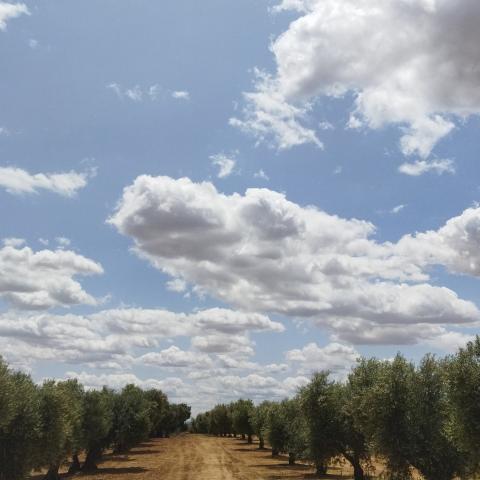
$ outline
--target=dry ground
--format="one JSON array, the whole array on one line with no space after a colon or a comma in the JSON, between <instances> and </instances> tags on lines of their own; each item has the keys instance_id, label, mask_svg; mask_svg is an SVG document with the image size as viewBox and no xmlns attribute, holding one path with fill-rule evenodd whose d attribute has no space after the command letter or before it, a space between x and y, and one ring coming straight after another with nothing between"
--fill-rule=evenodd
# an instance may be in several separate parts
<instances>
[{"instance_id":1,"label":"dry ground","mask_svg":"<svg viewBox=\"0 0 480 480\"><path fill-rule=\"evenodd\" d=\"M152 440L132 450L128 455L122 456L107 455L96 474L82 475L68 478L83 480L235 480L314 479L313 469L305 465L288 466L286 457L280 456L272 458L269 450L258 450L258 444L249 445L243 440L231 438L220 438L201 435L183 434L173 438ZM332 479L351 478L348 466L339 465L332 468L326 478ZM31 479L39 480L42 476L35 476Z\"/></svg>"}]
</instances>

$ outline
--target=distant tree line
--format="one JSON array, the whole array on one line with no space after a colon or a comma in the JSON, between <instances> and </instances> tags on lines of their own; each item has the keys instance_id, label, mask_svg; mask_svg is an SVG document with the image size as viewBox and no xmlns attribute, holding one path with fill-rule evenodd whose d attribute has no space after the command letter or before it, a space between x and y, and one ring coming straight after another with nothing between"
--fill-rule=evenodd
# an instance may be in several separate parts
<instances>
[{"instance_id":1,"label":"distant tree line","mask_svg":"<svg viewBox=\"0 0 480 480\"><path fill-rule=\"evenodd\" d=\"M42 386L36 385L28 375L10 370L0 356L0 480L24 480L34 470L47 469L45 480L59 480L59 467L69 461L69 473L75 473L80 470L88 471L97 469L97 465L106 449L111 448L117 453L123 453L150 437L167 436L174 432L185 429L185 422L190 416L190 407L184 404L171 404L164 393L158 389L143 390L133 385L127 385L119 392L105 387L101 390L86 390L77 380L57 381L45 381ZM85 458L82 465L79 458Z\"/></svg>"},{"instance_id":2,"label":"distant tree line","mask_svg":"<svg viewBox=\"0 0 480 480\"><path fill-rule=\"evenodd\" d=\"M342 457L352 465L355 480L364 480L371 468L373 458L382 460L386 468L385 478L392 480L409 480L416 469L426 480L446 480L472 478L480 473L480 341L479 337L454 355L439 359L427 354L417 366L398 354L393 360L359 359L345 382L333 381L327 372L316 373L295 397L278 402L266 401L256 406L249 400L217 405L210 411L198 415L192 422L193 432L225 436L241 434L251 439L253 434L259 438L259 449L267 441L272 449L272 455L286 453L291 464L300 459L314 464L318 473L324 474L332 460Z\"/></svg>"}]
</instances>

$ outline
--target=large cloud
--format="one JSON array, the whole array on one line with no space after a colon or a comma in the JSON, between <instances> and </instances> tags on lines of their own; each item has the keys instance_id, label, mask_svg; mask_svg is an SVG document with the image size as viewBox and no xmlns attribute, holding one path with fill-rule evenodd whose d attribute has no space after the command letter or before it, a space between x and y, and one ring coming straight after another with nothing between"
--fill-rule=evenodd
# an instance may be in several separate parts
<instances>
[{"instance_id":1,"label":"large cloud","mask_svg":"<svg viewBox=\"0 0 480 480\"><path fill-rule=\"evenodd\" d=\"M75 280L75 276L95 275L103 273L101 265L92 260L71 251L63 250L43 250L35 252L29 247L16 247L11 245L7 245L0 249L0 297L16 307L23 309L45 309L56 306L68 306L76 304L85 304L94 305L98 303L96 299L82 289L80 283Z\"/></svg>"},{"instance_id":2,"label":"large cloud","mask_svg":"<svg viewBox=\"0 0 480 480\"><path fill-rule=\"evenodd\" d=\"M141 176L125 191L116 211L109 221L122 233L134 239L136 252L161 270L186 282L199 294L206 293L240 308L253 311L276 312L291 316L310 318L337 331L340 324L362 322L375 326L469 324L480 319L479 311L473 303L461 299L450 289L430 284L428 270L429 265L443 265L455 272L479 274L477 256L479 241L476 224L480 221L480 209L470 209L438 230L403 238L397 243L377 243L372 237L376 229L368 222L352 219L343 219L312 207L302 207L287 200L284 195L265 189L248 189L244 195L234 194L229 196L219 193L211 183L194 183L185 178L175 180L168 177ZM398 339L405 340L400 329Z\"/></svg>"},{"instance_id":3,"label":"large cloud","mask_svg":"<svg viewBox=\"0 0 480 480\"><path fill-rule=\"evenodd\" d=\"M68 314L64 315L46 313L38 314L27 314L11 310L0 315L0 349L9 361L22 364L43 360L54 360L59 362L88 364L98 368L127 368L140 365L171 367L212 368L213 364L206 352L212 354L228 352L238 358L253 354L249 332L283 332L283 326L263 315L237 312L217 308L199 311L191 314L179 313L158 309L138 309L110 309L87 315ZM173 345L166 349L161 349L161 343L178 337L189 338L194 351L184 351ZM218 361L220 367L224 367L224 359Z\"/></svg>"},{"instance_id":4,"label":"large cloud","mask_svg":"<svg viewBox=\"0 0 480 480\"><path fill-rule=\"evenodd\" d=\"M401 126L403 133L400 143L403 152L426 158L436 143L454 129L456 119L478 114L480 110L480 53L478 47L480 36L477 21L480 15L480 4L475 0L383 0L285 0L276 10L296 10L301 14L271 45L277 68L273 75L259 75L255 91L245 94L246 105L243 117L231 122L263 138L270 133L278 146L285 148L305 142L320 143L314 132L301 123L311 101L322 96L337 98L350 94L353 98L350 126L356 128L364 125L376 129L392 123Z\"/></svg>"}]
</instances>

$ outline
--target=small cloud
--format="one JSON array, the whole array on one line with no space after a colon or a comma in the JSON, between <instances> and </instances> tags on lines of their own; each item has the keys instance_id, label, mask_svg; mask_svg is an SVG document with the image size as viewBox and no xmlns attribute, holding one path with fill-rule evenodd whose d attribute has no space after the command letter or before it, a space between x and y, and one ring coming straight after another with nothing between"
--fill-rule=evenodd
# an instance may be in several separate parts
<instances>
[{"instance_id":1,"label":"small cloud","mask_svg":"<svg viewBox=\"0 0 480 480\"><path fill-rule=\"evenodd\" d=\"M34 39L29 39L28 44L28 45L31 49L35 49L38 48L39 44L38 40Z\"/></svg>"},{"instance_id":2,"label":"small cloud","mask_svg":"<svg viewBox=\"0 0 480 480\"><path fill-rule=\"evenodd\" d=\"M67 238L62 236L57 236L59 237L55 237L55 240L58 245L60 248L64 248L70 246L71 242L71 240Z\"/></svg>"},{"instance_id":3,"label":"small cloud","mask_svg":"<svg viewBox=\"0 0 480 480\"><path fill-rule=\"evenodd\" d=\"M72 197L76 195L77 191L85 187L90 179L95 176L96 171L95 167L85 172L79 173L74 171L58 173L40 173L32 174L25 170L15 167L0 167L0 188L4 188L9 194L36 194L41 190L46 190L68 197Z\"/></svg>"},{"instance_id":4,"label":"small cloud","mask_svg":"<svg viewBox=\"0 0 480 480\"><path fill-rule=\"evenodd\" d=\"M217 174L217 178L224 178L232 174L236 163L236 159L232 155L228 156L222 153L210 156L211 161L212 165L219 167L219 170Z\"/></svg>"},{"instance_id":5,"label":"small cloud","mask_svg":"<svg viewBox=\"0 0 480 480\"><path fill-rule=\"evenodd\" d=\"M267 181L271 180L270 179L266 173L265 173L263 169L260 169L260 170L254 173L254 178L262 179Z\"/></svg>"},{"instance_id":6,"label":"small cloud","mask_svg":"<svg viewBox=\"0 0 480 480\"><path fill-rule=\"evenodd\" d=\"M11 134L11 133L8 129L4 127L0 127L0 136L10 136Z\"/></svg>"},{"instance_id":7,"label":"small cloud","mask_svg":"<svg viewBox=\"0 0 480 480\"><path fill-rule=\"evenodd\" d=\"M174 292L179 293L185 292L187 288L187 285L185 281L179 278L176 278L166 282L166 286L167 290Z\"/></svg>"},{"instance_id":8,"label":"small cloud","mask_svg":"<svg viewBox=\"0 0 480 480\"><path fill-rule=\"evenodd\" d=\"M9 238L4 238L2 241L4 246L9 246L17 248L22 247L26 242L26 240L21 238L11 237Z\"/></svg>"},{"instance_id":9,"label":"small cloud","mask_svg":"<svg viewBox=\"0 0 480 480\"><path fill-rule=\"evenodd\" d=\"M360 129L363 125L362 121L357 117L353 115L351 115L348 122L347 123L346 128L349 129Z\"/></svg>"},{"instance_id":10,"label":"small cloud","mask_svg":"<svg viewBox=\"0 0 480 480\"><path fill-rule=\"evenodd\" d=\"M335 128L333 124L327 121L323 121L319 123L318 126L320 129L325 131L328 130L334 130Z\"/></svg>"},{"instance_id":11,"label":"small cloud","mask_svg":"<svg viewBox=\"0 0 480 480\"><path fill-rule=\"evenodd\" d=\"M141 102L143 99L143 93L139 85L135 85L134 87L129 89L125 90L125 96L131 100L135 102Z\"/></svg>"},{"instance_id":12,"label":"small cloud","mask_svg":"<svg viewBox=\"0 0 480 480\"><path fill-rule=\"evenodd\" d=\"M419 160L413 163L404 163L398 167L398 171L401 173L412 176L419 176L426 173L431 172L435 173L439 175L445 173L454 174L456 170L455 169L455 165L453 161L449 159L440 159L436 160L429 161L425 160Z\"/></svg>"},{"instance_id":13,"label":"small cloud","mask_svg":"<svg viewBox=\"0 0 480 480\"><path fill-rule=\"evenodd\" d=\"M402 211L406 206L407 205L401 204L397 206L396 206L390 210L390 213L395 214L396 214Z\"/></svg>"},{"instance_id":14,"label":"small cloud","mask_svg":"<svg viewBox=\"0 0 480 480\"><path fill-rule=\"evenodd\" d=\"M0 2L0 30L5 30L7 26L7 21L11 19L16 18L23 14L30 15L30 12L25 4L21 3L13 4L2 2Z\"/></svg>"},{"instance_id":15,"label":"small cloud","mask_svg":"<svg viewBox=\"0 0 480 480\"><path fill-rule=\"evenodd\" d=\"M158 99L162 90L160 86L161 85L156 84L149 86L147 93L147 94L153 102L154 101Z\"/></svg>"},{"instance_id":16,"label":"small cloud","mask_svg":"<svg viewBox=\"0 0 480 480\"><path fill-rule=\"evenodd\" d=\"M172 97L176 99L190 100L190 93L187 91L173 91L172 93Z\"/></svg>"},{"instance_id":17,"label":"small cloud","mask_svg":"<svg viewBox=\"0 0 480 480\"><path fill-rule=\"evenodd\" d=\"M40 238L39 237L38 242L41 244L45 246L48 246L49 245L49 241L48 239Z\"/></svg>"},{"instance_id":18,"label":"small cloud","mask_svg":"<svg viewBox=\"0 0 480 480\"><path fill-rule=\"evenodd\" d=\"M342 173L343 169L343 167L342 166L338 166L334 169L333 173L334 175L338 175Z\"/></svg>"}]
</instances>

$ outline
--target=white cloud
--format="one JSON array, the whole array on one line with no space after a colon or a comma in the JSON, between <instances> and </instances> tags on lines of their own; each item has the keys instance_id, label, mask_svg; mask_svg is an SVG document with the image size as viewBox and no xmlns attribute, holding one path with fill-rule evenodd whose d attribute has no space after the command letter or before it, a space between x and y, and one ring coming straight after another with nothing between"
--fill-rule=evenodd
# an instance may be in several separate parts
<instances>
[{"instance_id":1,"label":"white cloud","mask_svg":"<svg viewBox=\"0 0 480 480\"><path fill-rule=\"evenodd\" d=\"M211 164L219 168L217 175L218 178L223 178L227 177L233 173L236 164L236 160L233 155L228 155L221 153L210 156Z\"/></svg>"},{"instance_id":2,"label":"white cloud","mask_svg":"<svg viewBox=\"0 0 480 480\"><path fill-rule=\"evenodd\" d=\"M475 20L480 14L480 4L475 0L387 0L380 2L373 0L285 0L273 10L295 10L300 14L270 46L276 64L276 71L272 76L257 82L253 91L245 94L246 106L242 117L233 123L262 140L270 136L280 148L287 148L301 143L318 142L315 132L307 127L304 117L312 102L321 97L337 98L349 96L353 98L349 126L357 128L361 126L376 129L391 124L399 126L404 131L399 145L406 155L418 155L425 159L439 140L453 130L458 120L480 113L480 85L479 52L480 33ZM279 133L286 122L292 125L295 132L304 132L284 141L285 134Z\"/></svg>"},{"instance_id":3,"label":"white cloud","mask_svg":"<svg viewBox=\"0 0 480 480\"><path fill-rule=\"evenodd\" d=\"M266 142L271 146L281 150L306 143L312 143L322 149L323 145L318 138L314 130L304 127L301 122L307 115L310 109L310 104L294 105L288 102L284 94L278 89L278 82L256 69L255 92L243 93L246 104L242 112L243 118L232 117L229 121L230 125L238 128L245 132L254 136L261 142Z\"/></svg>"},{"instance_id":4,"label":"white cloud","mask_svg":"<svg viewBox=\"0 0 480 480\"><path fill-rule=\"evenodd\" d=\"M190 95L188 91L173 91L172 93L172 97L175 99L188 100L190 99Z\"/></svg>"},{"instance_id":5,"label":"white cloud","mask_svg":"<svg viewBox=\"0 0 480 480\"><path fill-rule=\"evenodd\" d=\"M163 88L158 84L153 84L149 86L142 86L138 84L131 87L124 87L120 84L116 82L111 83L106 85L106 88L114 92L118 98L122 100L126 99L136 103L140 103L146 100L152 101L152 102L170 97L171 98L182 100L190 100L190 93L186 91L171 91Z\"/></svg>"},{"instance_id":6,"label":"white cloud","mask_svg":"<svg viewBox=\"0 0 480 480\"><path fill-rule=\"evenodd\" d=\"M14 167L0 167L0 187L3 187L8 193L16 195L27 194L37 194L41 190L45 190L67 197L72 197L76 195L77 191L83 188L87 185L89 179L95 176L95 170L91 170L83 173L72 171L64 173L42 173L32 174L25 170Z\"/></svg>"},{"instance_id":7,"label":"white cloud","mask_svg":"<svg viewBox=\"0 0 480 480\"><path fill-rule=\"evenodd\" d=\"M61 236L57 237L56 236L55 240L60 248L64 248L70 246L71 242L71 240L65 237Z\"/></svg>"},{"instance_id":8,"label":"white cloud","mask_svg":"<svg viewBox=\"0 0 480 480\"><path fill-rule=\"evenodd\" d=\"M268 175L265 173L263 169L260 169L260 170L254 173L254 178L261 179L266 180L264 181L268 181L270 180Z\"/></svg>"},{"instance_id":9,"label":"white cloud","mask_svg":"<svg viewBox=\"0 0 480 480\"><path fill-rule=\"evenodd\" d=\"M77 276L94 275L103 273L102 267L92 260L70 251L60 250L43 250L35 252L28 247L23 247L17 242L13 245L7 243L0 251L0 297L16 307L23 309L44 309L56 306L67 306L77 304L86 304L93 305L97 304L97 300L83 290L81 286L73 277Z\"/></svg>"},{"instance_id":10,"label":"white cloud","mask_svg":"<svg viewBox=\"0 0 480 480\"><path fill-rule=\"evenodd\" d=\"M390 210L390 213L395 214L397 214L401 212L407 206L403 204L401 204L394 207Z\"/></svg>"},{"instance_id":11,"label":"white cloud","mask_svg":"<svg viewBox=\"0 0 480 480\"><path fill-rule=\"evenodd\" d=\"M7 25L7 21L11 19L16 18L24 14L29 15L30 13L26 5L22 3L18 3L14 4L4 2L0 2L0 30L5 30Z\"/></svg>"},{"instance_id":12,"label":"white cloud","mask_svg":"<svg viewBox=\"0 0 480 480\"><path fill-rule=\"evenodd\" d=\"M25 239L13 237L9 237L11 238L4 238L2 241L4 246L8 246L16 248L21 247L26 243Z\"/></svg>"},{"instance_id":13,"label":"white cloud","mask_svg":"<svg viewBox=\"0 0 480 480\"><path fill-rule=\"evenodd\" d=\"M455 174L455 165L453 161L449 159L438 159L436 160L419 160L415 162L411 163L403 163L398 169L401 173L412 176L419 176L426 173L432 172L440 175L444 173Z\"/></svg>"},{"instance_id":14,"label":"white cloud","mask_svg":"<svg viewBox=\"0 0 480 480\"><path fill-rule=\"evenodd\" d=\"M34 39L29 39L28 42L29 47L34 50L38 48L39 44L38 40Z\"/></svg>"},{"instance_id":15,"label":"white cloud","mask_svg":"<svg viewBox=\"0 0 480 480\"><path fill-rule=\"evenodd\" d=\"M143 93L139 85L135 85L135 86L131 88L127 88L124 92L124 95L131 100L135 102L141 102L143 99Z\"/></svg>"},{"instance_id":16,"label":"white cloud","mask_svg":"<svg viewBox=\"0 0 480 480\"><path fill-rule=\"evenodd\" d=\"M185 292L187 288L187 284L184 280L177 278L173 279L166 282L167 289L170 291L180 293Z\"/></svg>"},{"instance_id":17,"label":"white cloud","mask_svg":"<svg viewBox=\"0 0 480 480\"><path fill-rule=\"evenodd\" d=\"M125 369L143 365L167 368L213 369L216 362L220 368L226 368L224 359L211 358L208 354L229 352L233 360L237 359L237 368L252 369L261 367L252 363L239 364L242 358L253 353L253 343L248 339L249 332L262 331L283 332L283 326L259 314L236 312L225 309L209 309L188 314L156 309L129 308L104 310L88 315L40 313L27 313L11 310L0 315L0 349L7 360L24 365L33 364L39 360L84 364L94 368ZM185 351L173 345L166 349L159 350L161 343L174 338L188 338L195 350ZM279 367L269 366L268 371L279 371Z\"/></svg>"},{"instance_id":18,"label":"white cloud","mask_svg":"<svg viewBox=\"0 0 480 480\"><path fill-rule=\"evenodd\" d=\"M212 359L206 354L190 351L185 351L173 345L172 346L159 352L150 352L136 359L138 363L150 366L165 367L188 368L210 368L214 365Z\"/></svg>"},{"instance_id":19,"label":"white cloud","mask_svg":"<svg viewBox=\"0 0 480 480\"><path fill-rule=\"evenodd\" d=\"M450 289L429 283L428 267L440 264L457 273L480 274L479 241L480 209L469 209L438 230L403 237L396 243L378 243L372 237L376 229L371 223L354 219L344 219L311 207L302 207L287 200L284 195L267 189L248 189L245 194L226 195L219 193L211 183L194 183L186 178L175 180L168 177L141 176L125 190L116 212L109 220L120 232L133 238L137 254L165 273L188 282L199 295L207 294L242 309L267 312L277 312L288 316L310 318L317 324L328 328L336 335L346 324L377 326L371 330L392 343L397 343L392 335L384 335L385 327L417 325L408 331L413 337L406 338L401 328L395 329L401 344L419 340L419 325L439 325L471 324L480 320L480 312L472 302L461 299ZM196 341L205 350L215 343L215 338Z\"/></svg>"},{"instance_id":20,"label":"white cloud","mask_svg":"<svg viewBox=\"0 0 480 480\"><path fill-rule=\"evenodd\" d=\"M329 371L338 378L345 378L360 355L353 347L336 343L330 343L324 347L320 347L315 343L312 342L301 349L296 349L288 351L285 356L288 362L298 365L299 368L298 373L303 374L310 374L317 371L325 370Z\"/></svg>"}]
</instances>

